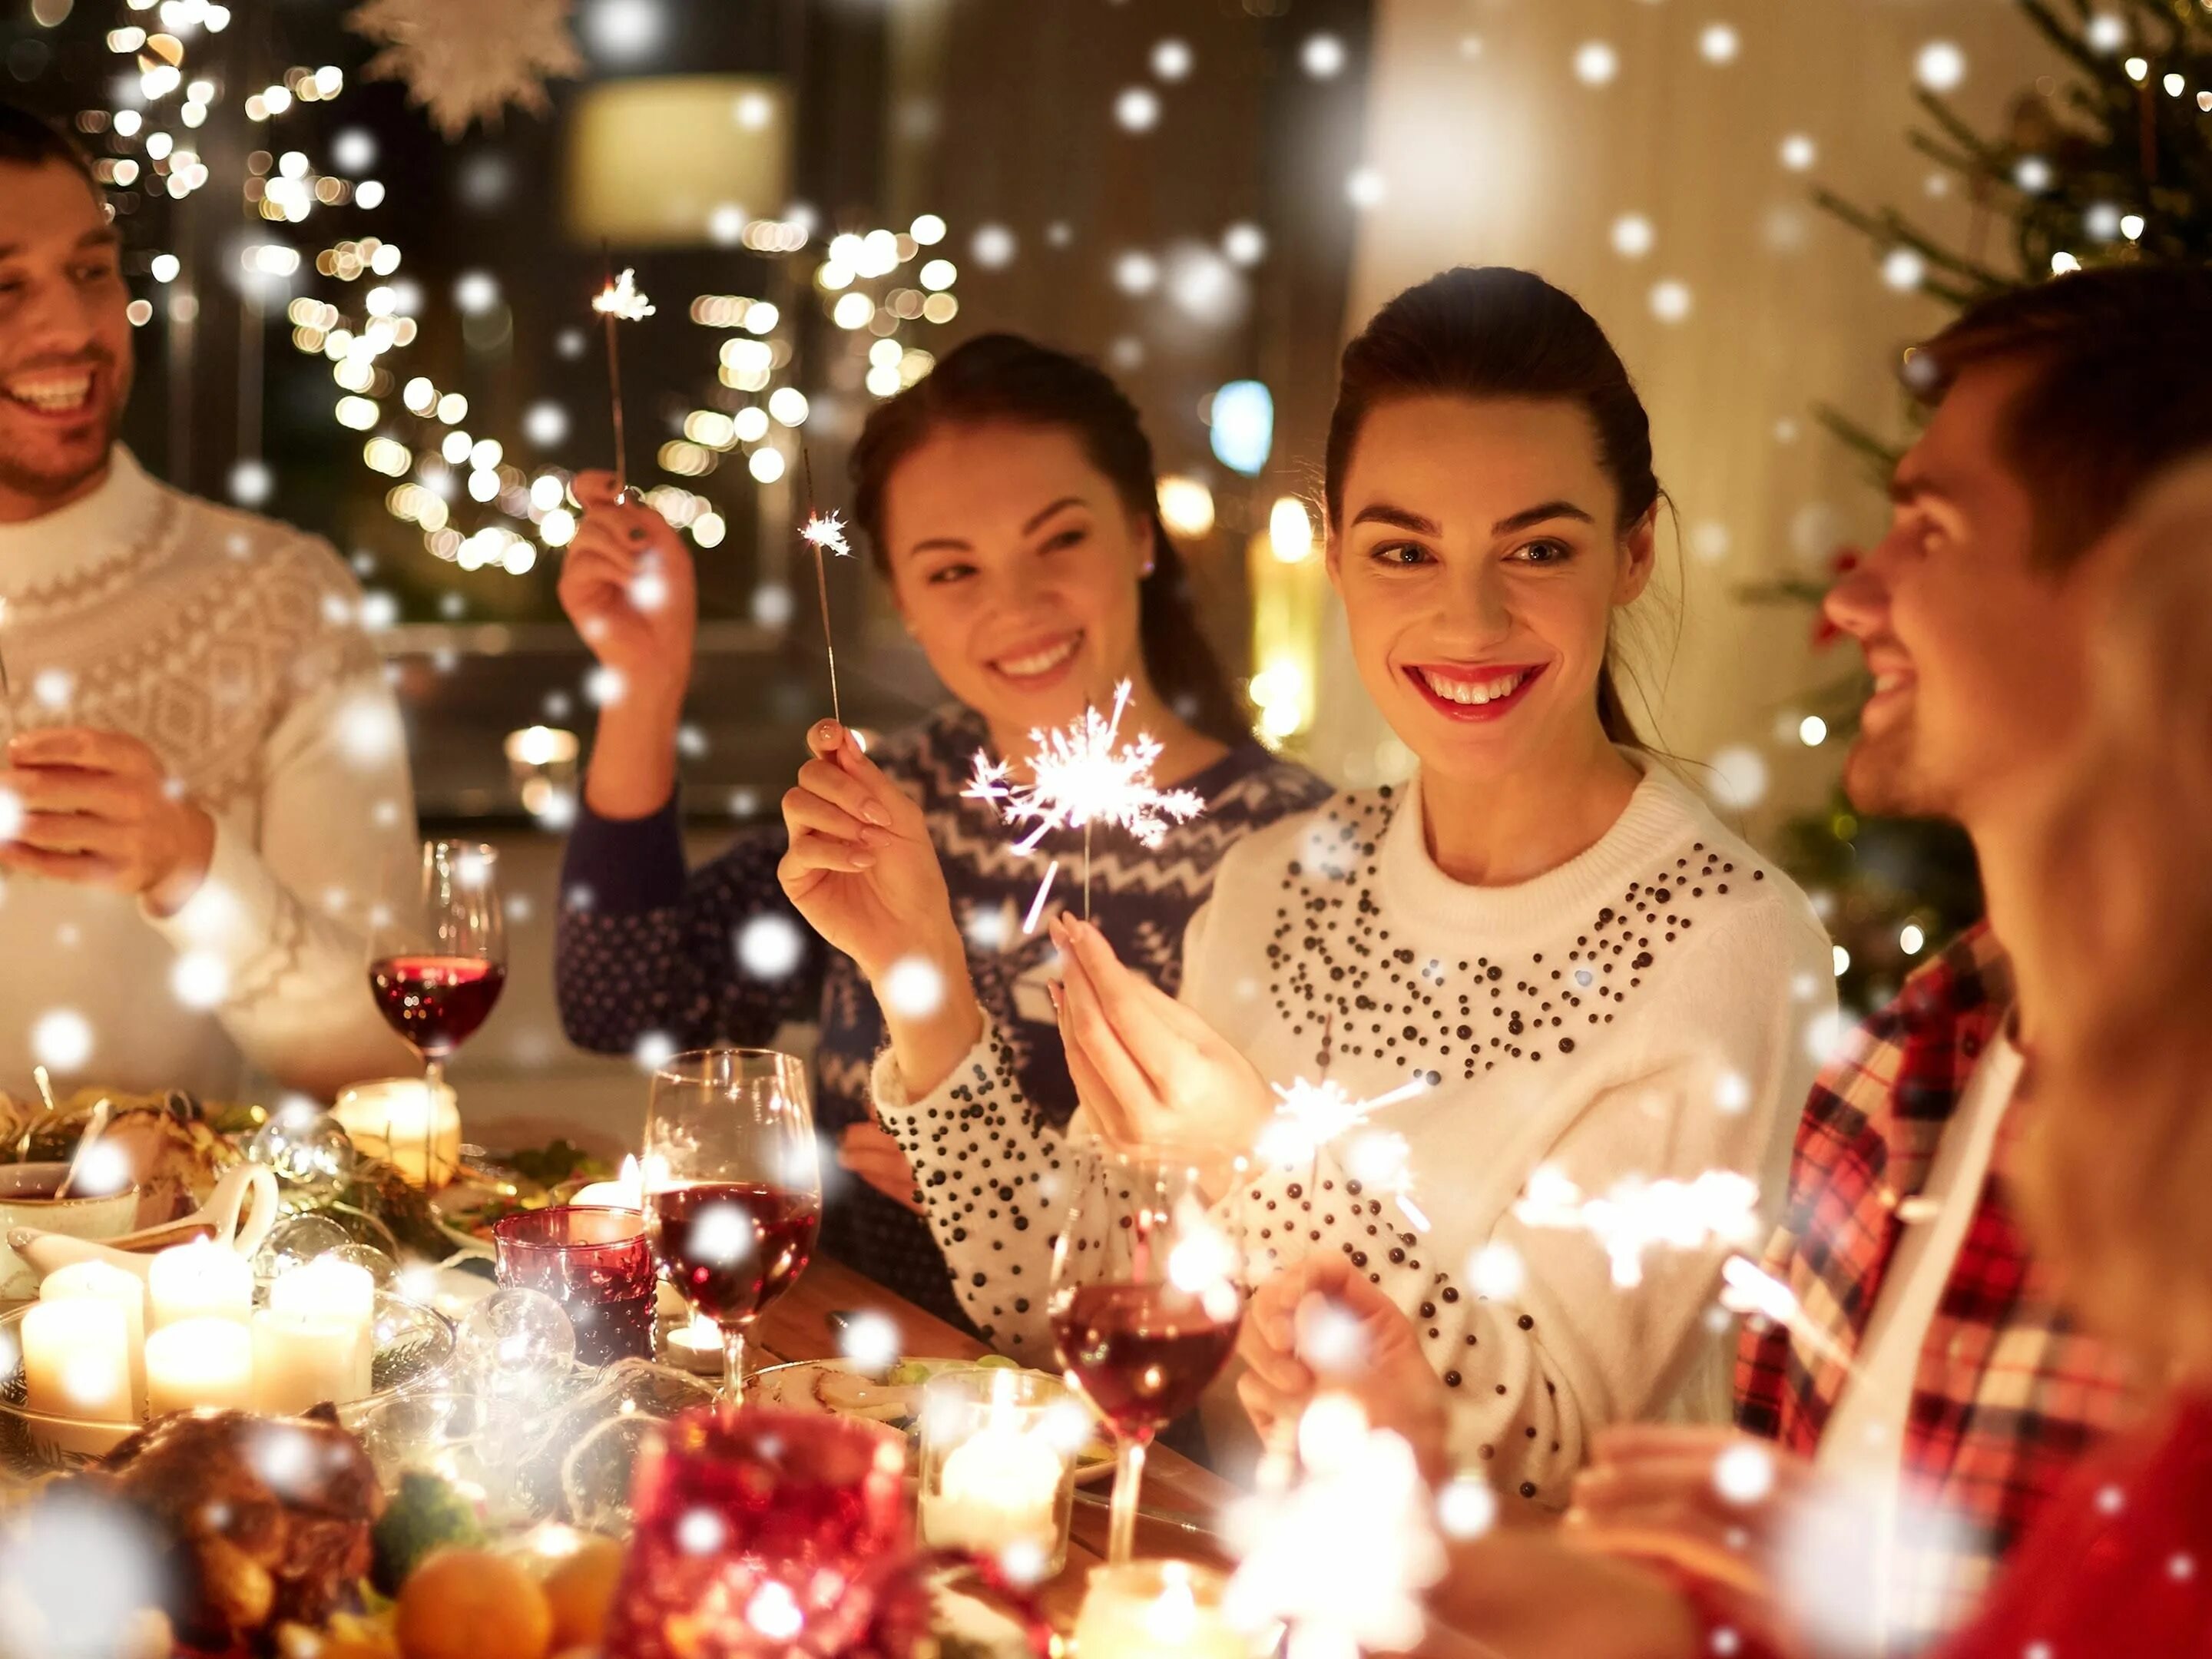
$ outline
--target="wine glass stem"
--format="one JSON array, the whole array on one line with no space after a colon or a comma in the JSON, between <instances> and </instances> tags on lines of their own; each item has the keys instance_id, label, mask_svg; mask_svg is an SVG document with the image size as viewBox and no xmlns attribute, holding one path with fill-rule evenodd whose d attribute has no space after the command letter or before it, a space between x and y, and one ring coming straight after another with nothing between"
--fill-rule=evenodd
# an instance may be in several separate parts
<instances>
[{"instance_id":1,"label":"wine glass stem","mask_svg":"<svg viewBox=\"0 0 2212 1659\"><path fill-rule=\"evenodd\" d=\"M1109 1565L1127 1563L1133 1557L1139 1498L1147 1448L1143 1440L1132 1437L1118 1443L1116 1469L1111 1496L1108 1561Z\"/></svg>"},{"instance_id":2,"label":"wine glass stem","mask_svg":"<svg viewBox=\"0 0 2212 1659\"><path fill-rule=\"evenodd\" d=\"M732 1409L743 1404L744 1394L744 1331L741 1327L726 1326L721 1328L725 1366L723 1396L724 1403Z\"/></svg>"},{"instance_id":3,"label":"wine glass stem","mask_svg":"<svg viewBox=\"0 0 2212 1659\"><path fill-rule=\"evenodd\" d=\"M434 1190L441 1183L441 1172L436 1166L437 1128L443 1097L445 1063L441 1056L425 1056L426 1109L422 1121L421 1152L424 1188Z\"/></svg>"}]
</instances>

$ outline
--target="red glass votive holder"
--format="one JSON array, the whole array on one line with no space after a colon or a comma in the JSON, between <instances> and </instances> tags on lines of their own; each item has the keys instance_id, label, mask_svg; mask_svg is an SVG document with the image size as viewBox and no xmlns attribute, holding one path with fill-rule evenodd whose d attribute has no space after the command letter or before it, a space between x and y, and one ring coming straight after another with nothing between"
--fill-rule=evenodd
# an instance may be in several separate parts
<instances>
[{"instance_id":1,"label":"red glass votive holder","mask_svg":"<svg viewBox=\"0 0 2212 1659\"><path fill-rule=\"evenodd\" d=\"M657 1291L656 1272L641 1212L618 1207L568 1206L513 1213L494 1224L497 1278L501 1285L536 1290L553 1297L568 1313L574 1331L578 1360L597 1367L623 1358L651 1358Z\"/></svg>"},{"instance_id":2,"label":"red glass votive holder","mask_svg":"<svg viewBox=\"0 0 2212 1659\"><path fill-rule=\"evenodd\" d=\"M903 1482L906 1462L903 1437L878 1425L813 1414L717 1404L696 1409L671 1422L641 1453L632 1483L634 1530L605 1634L605 1659L765 1659L793 1652L845 1652L862 1645L880 1623L889 1572L907 1564L913 1549Z\"/></svg>"}]
</instances>

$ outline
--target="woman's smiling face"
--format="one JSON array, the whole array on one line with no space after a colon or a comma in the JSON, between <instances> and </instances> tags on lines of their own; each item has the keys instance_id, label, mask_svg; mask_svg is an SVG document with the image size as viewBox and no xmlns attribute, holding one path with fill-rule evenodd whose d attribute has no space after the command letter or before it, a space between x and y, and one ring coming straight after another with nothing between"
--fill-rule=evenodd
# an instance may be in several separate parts
<instances>
[{"instance_id":1,"label":"woman's smiling face","mask_svg":"<svg viewBox=\"0 0 2212 1659\"><path fill-rule=\"evenodd\" d=\"M1109 696L1119 679L1142 679L1139 580L1152 554L1148 520L1131 513L1071 433L1057 428L999 422L944 425L897 463L884 487L882 520L895 599L932 666L951 693L1003 732L1065 725Z\"/></svg>"},{"instance_id":2,"label":"woman's smiling face","mask_svg":"<svg viewBox=\"0 0 2212 1659\"><path fill-rule=\"evenodd\" d=\"M1383 401L1366 416L1347 465L1329 561L1362 678L1393 730L1431 772L1455 778L1494 779L1550 756L1586 753L1599 730L1595 699L1614 608L1632 601L1649 580L1652 556L1651 516L1620 532L1617 489L1601 466L1595 424L1574 402L1419 396Z\"/></svg>"}]
</instances>

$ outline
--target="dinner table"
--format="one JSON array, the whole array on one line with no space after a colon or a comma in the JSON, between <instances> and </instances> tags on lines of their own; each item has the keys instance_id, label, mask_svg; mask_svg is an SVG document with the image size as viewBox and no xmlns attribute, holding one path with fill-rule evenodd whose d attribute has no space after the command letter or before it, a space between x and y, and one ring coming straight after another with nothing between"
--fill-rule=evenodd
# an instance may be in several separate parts
<instances>
[{"instance_id":1,"label":"dinner table","mask_svg":"<svg viewBox=\"0 0 2212 1659\"><path fill-rule=\"evenodd\" d=\"M817 1258L789 1291L762 1314L749 1335L749 1349L756 1364L836 1358L842 1318L867 1310L887 1316L897 1328L901 1354L917 1358L977 1359L991 1352L986 1344L878 1285L852 1268L832 1259ZM1224 1506L1239 1495L1237 1487L1164 1445L1153 1447L1147 1456L1136 1544L1139 1556L1183 1559L1224 1570L1232 1567L1216 1531ZM1066 1565L1061 1572L1036 1589L1040 1606L1056 1628L1065 1632L1074 1625L1090 1569L1105 1559L1109 1514L1104 1503L1091 1501L1087 1492L1074 1508Z\"/></svg>"}]
</instances>

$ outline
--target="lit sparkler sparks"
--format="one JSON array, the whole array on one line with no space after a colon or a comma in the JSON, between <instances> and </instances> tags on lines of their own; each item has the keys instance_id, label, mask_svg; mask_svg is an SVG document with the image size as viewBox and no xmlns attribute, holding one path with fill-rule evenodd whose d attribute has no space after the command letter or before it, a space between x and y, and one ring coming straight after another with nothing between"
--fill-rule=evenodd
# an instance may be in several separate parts
<instances>
[{"instance_id":1,"label":"lit sparkler sparks","mask_svg":"<svg viewBox=\"0 0 2212 1659\"><path fill-rule=\"evenodd\" d=\"M633 269L624 268L617 280L611 273L602 290L592 301L592 309L604 319L616 457L617 500L620 501L628 495L626 444L617 322L639 321L655 313L647 296L635 286Z\"/></svg>"},{"instance_id":2,"label":"lit sparkler sparks","mask_svg":"<svg viewBox=\"0 0 2212 1659\"><path fill-rule=\"evenodd\" d=\"M1356 1099L1337 1082L1325 1079L1317 1084L1303 1079L1273 1085L1279 1103L1255 1145L1258 1156L1280 1170L1313 1169L1323 1148L1344 1140L1341 1157L1347 1173L1364 1187L1390 1196L1418 1231L1427 1232L1431 1224L1413 1200L1409 1149L1404 1137L1369 1128L1371 1114L1421 1093L1431 1085L1419 1077L1399 1088L1370 1099Z\"/></svg>"},{"instance_id":3,"label":"lit sparkler sparks","mask_svg":"<svg viewBox=\"0 0 2212 1659\"><path fill-rule=\"evenodd\" d=\"M1849 1353L1805 1313L1800 1300L1785 1285L1742 1255L1732 1255L1723 1264L1722 1305L1732 1312L1760 1316L1784 1328L1819 1356L1844 1367L1848 1373L1856 1376L1859 1370Z\"/></svg>"},{"instance_id":4,"label":"lit sparkler sparks","mask_svg":"<svg viewBox=\"0 0 2212 1659\"><path fill-rule=\"evenodd\" d=\"M1084 885L1086 916L1089 909L1091 830L1098 823L1118 827L1150 850L1158 848L1173 823L1187 822L1203 812L1205 801L1191 790L1160 790L1152 775L1164 747L1146 732L1123 744L1118 732L1133 690L1130 681L1118 684L1110 716L1088 707L1081 720L1063 728L1031 731L1035 751L1027 760L1030 782L1012 781L1012 763L976 754L972 779L963 795L995 805L1006 823L1035 823L1036 829L1015 846L1018 853L1032 852L1045 835L1057 830L1080 828L1086 833Z\"/></svg>"},{"instance_id":5,"label":"lit sparkler sparks","mask_svg":"<svg viewBox=\"0 0 2212 1659\"><path fill-rule=\"evenodd\" d=\"M800 538L812 550L817 574L817 587L828 660L834 719L842 726L841 702L838 690L824 556L850 556L851 550L842 522L836 513L823 514L812 509L810 498L810 515L800 529ZM811 494L811 460L805 461L810 497Z\"/></svg>"},{"instance_id":6,"label":"lit sparkler sparks","mask_svg":"<svg viewBox=\"0 0 2212 1659\"><path fill-rule=\"evenodd\" d=\"M1594 1237L1610 1258L1613 1284L1626 1289L1643 1282L1644 1255L1660 1246L1684 1251L1753 1242L1759 1231L1757 1185L1735 1170L1707 1170L1689 1182L1669 1178L1650 1182L1637 1176L1620 1180L1603 1196L1586 1198L1574 1183L1553 1166L1545 1165L1532 1172L1525 1195L1514 1206L1515 1218L1526 1226L1583 1230Z\"/></svg>"}]
</instances>

